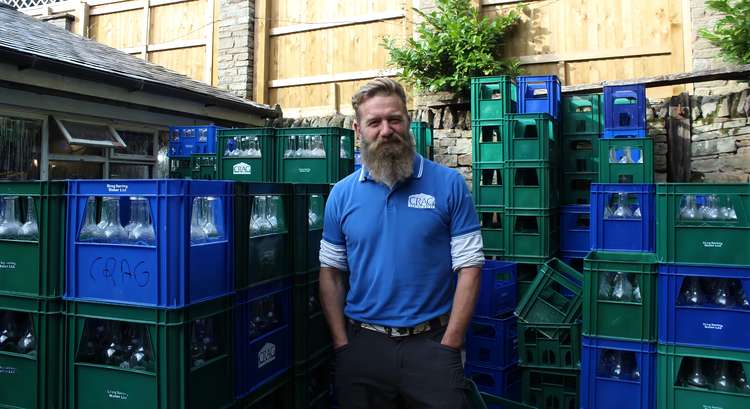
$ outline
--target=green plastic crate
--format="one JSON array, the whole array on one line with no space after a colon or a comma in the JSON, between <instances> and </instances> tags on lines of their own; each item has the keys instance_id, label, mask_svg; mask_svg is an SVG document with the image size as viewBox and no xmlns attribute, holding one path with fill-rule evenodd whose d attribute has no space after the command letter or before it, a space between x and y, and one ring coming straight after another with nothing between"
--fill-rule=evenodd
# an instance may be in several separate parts
<instances>
[{"instance_id":1,"label":"green plastic crate","mask_svg":"<svg viewBox=\"0 0 750 409\"><path fill-rule=\"evenodd\" d=\"M625 183L646 184L654 182L654 168L653 139L647 138L621 138L616 139L599 139L599 160L598 183Z\"/></svg>"},{"instance_id":2,"label":"green plastic crate","mask_svg":"<svg viewBox=\"0 0 750 409\"><path fill-rule=\"evenodd\" d=\"M513 209L506 208L504 225L505 240L505 256L517 258L521 257L542 258L548 258L556 254L559 248L559 213L555 210L546 209L540 210Z\"/></svg>"},{"instance_id":3,"label":"green plastic crate","mask_svg":"<svg viewBox=\"0 0 750 409\"><path fill-rule=\"evenodd\" d=\"M426 158L433 160L433 130L431 125L425 122L411 122L410 129L415 141L416 152Z\"/></svg>"},{"instance_id":4,"label":"green plastic crate","mask_svg":"<svg viewBox=\"0 0 750 409\"><path fill-rule=\"evenodd\" d=\"M36 298L7 296L2 295L0 299L0 324L12 322L21 327L16 329L19 340L13 342L14 350L0 350L0 407L7 408L38 409L63 409L64 380L62 360L64 355L62 303L59 299ZM32 330L35 346L32 350L17 349L28 328Z\"/></svg>"},{"instance_id":5,"label":"green plastic crate","mask_svg":"<svg viewBox=\"0 0 750 409\"><path fill-rule=\"evenodd\" d=\"M317 128L307 127L305 128L280 128L276 130L277 139L276 148L277 175L276 179L280 182L301 183L334 183L352 173L354 169L354 132L350 129L335 127L325 127ZM290 152L295 150L291 139L296 136L298 140L308 137L321 137L326 157L305 157L289 156ZM342 150L342 141L345 145Z\"/></svg>"},{"instance_id":6,"label":"green plastic crate","mask_svg":"<svg viewBox=\"0 0 750 409\"><path fill-rule=\"evenodd\" d=\"M517 276L517 295L516 299L521 300L537 276L541 267L547 260L547 258L525 258L504 257L505 260L516 262Z\"/></svg>"},{"instance_id":7,"label":"green plastic crate","mask_svg":"<svg viewBox=\"0 0 750 409\"><path fill-rule=\"evenodd\" d=\"M523 402L539 409L579 409L580 371L574 370L558 370L531 368L524 368L522 371L522 392Z\"/></svg>"},{"instance_id":8,"label":"green plastic crate","mask_svg":"<svg viewBox=\"0 0 750 409\"><path fill-rule=\"evenodd\" d=\"M592 183L599 183L598 178L598 174L595 172L565 172L563 175L562 189L560 204L564 205L590 204L590 192Z\"/></svg>"},{"instance_id":9,"label":"green plastic crate","mask_svg":"<svg viewBox=\"0 0 750 409\"><path fill-rule=\"evenodd\" d=\"M502 167L506 159L505 146L508 142L506 121L502 120L484 120L482 121L472 121L472 151L473 161L487 167Z\"/></svg>"},{"instance_id":10,"label":"green plastic crate","mask_svg":"<svg viewBox=\"0 0 750 409\"><path fill-rule=\"evenodd\" d=\"M652 253L591 251L584 260L583 334L592 337L651 342L657 342L657 282L658 278L656 256ZM616 284L610 281L616 273L623 273L634 291L636 282L640 291L640 301L635 298L632 290L625 292L623 296L613 297L612 293Z\"/></svg>"},{"instance_id":11,"label":"green plastic crate","mask_svg":"<svg viewBox=\"0 0 750 409\"><path fill-rule=\"evenodd\" d=\"M504 119L505 115L518 112L517 106L518 106L517 86L514 78L509 76L496 76L492 77L475 77L471 79L471 120Z\"/></svg>"},{"instance_id":12,"label":"green plastic crate","mask_svg":"<svg viewBox=\"0 0 750 409\"><path fill-rule=\"evenodd\" d=\"M37 181L1 181L0 186L0 196L18 196L20 211L19 220L23 223L27 220L28 206L28 197L32 197L34 213L38 227L38 240L33 241L29 240L0 239L0 294L36 297L56 297L62 295L65 249L66 201L65 195L67 183L62 181L43 182Z\"/></svg>"},{"instance_id":13,"label":"green plastic crate","mask_svg":"<svg viewBox=\"0 0 750 409\"><path fill-rule=\"evenodd\" d=\"M234 186L234 227L235 290L243 289L266 281L278 279L292 274L291 254L292 236L290 232L292 228L292 197L290 184L272 183L252 183L236 182ZM276 228L251 230L254 215L262 213L276 218ZM275 203L269 207L271 197ZM260 208L266 207L265 212Z\"/></svg>"},{"instance_id":14,"label":"green plastic crate","mask_svg":"<svg viewBox=\"0 0 750 409\"><path fill-rule=\"evenodd\" d=\"M525 161L523 162L506 162L504 181L505 206L510 208L523 209L547 209L557 207L559 202L559 180L558 169L549 162L539 161Z\"/></svg>"},{"instance_id":15,"label":"green plastic crate","mask_svg":"<svg viewBox=\"0 0 750 409\"><path fill-rule=\"evenodd\" d=\"M508 114L504 123L506 139L505 148L505 158L510 161L522 162L531 161L548 161L554 163L559 162L559 144L557 123L549 114L532 113L528 114Z\"/></svg>"},{"instance_id":16,"label":"green plastic crate","mask_svg":"<svg viewBox=\"0 0 750 409\"><path fill-rule=\"evenodd\" d=\"M747 247L750 242L750 184L699 184L676 183L672 184L656 184L656 252L659 263L680 263L750 267L750 252ZM734 217L719 217L726 220L706 220L690 219L687 213L683 219L681 215L681 208L692 208L686 204L689 195L697 200L698 195L705 202L710 194L718 198L718 207L734 208Z\"/></svg>"},{"instance_id":17,"label":"green plastic crate","mask_svg":"<svg viewBox=\"0 0 750 409\"><path fill-rule=\"evenodd\" d=\"M473 169L473 181L472 186L474 202L477 209L484 211L502 211L505 203L503 186L505 175L505 168L501 165L483 164L475 163Z\"/></svg>"},{"instance_id":18,"label":"green plastic crate","mask_svg":"<svg viewBox=\"0 0 750 409\"><path fill-rule=\"evenodd\" d=\"M68 407L80 409L150 409L227 408L233 405L233 393L231 343L233 333L231 316L232 298L230 296L175 310L158 309L68 301L66 313ZM114 364L103 362L107 346L120 332L143 339L146 355L151 357L141 369L124 368L117 364L121 355L114 353ZM202 348L203 341L213 333L214 342L209 343L209 348ZM202 349L207 349L211 354L202 354ZM212 328L212 331L201 331L201 328ZM121 347L113 350L121 351Z\"/></svg>"},{"instance_id":19,"label":"green plastic crate","mask_svg":"<svg viewBox=\"0 0 750 409\"><path fill-rule=\"evenodd\" d=\"M293 260L292 271L296 274L305 274L311 272L319 272L320 267L319 258L320 241L322 237L325 202L332 186L323 184L294 184L292 188L292 252Z\"/></svg>"},{"instance_id":20,"label":"green plastic crate","mask_svg":"<svg viewBox=\"0 0 750 409\"><path fill-rule=\"evenodd\" d=\"M333 353L329 352L300 364L295 365L294 374L294 391L295 409L324 408L331 408L331 404L332 398L331 394L333 381Z\"/></svg>"},{"instance_id":21,"label":"green plastic crate","mask_svg":"<svg viewBox=\"0 0 750 409\"><path fill-rule=\"evenodd\" d=\"M191 175L191 179L212 180L217 180L217 158L216 154L192 154L190 159Z\"/></svg>"},{"instance_id":22,"label":"green plastic crate","mask_svg":"<svg viewBox=\"0 0 750 409\"><path fill-rule=\"evenodd\" d=\"M218 180L232 180L248 182L275 182L276 137L274 128L246 128L242 129L218 129L218 147L216 155L218 159L217 172Z\"/></svg>"},{"instance_id":23,"label":"green plastic crate","mask_svg":"<svg viewBox=\"0 0 750 409\"><path fill-rule=\"evenodd\" d=\"M561 144L562 146L561 151L563 172L591 172L598 173L599 152L598 148L599 140L599 133L588 133L586 134L563 134Z\"/></svg>"},{"instance_id":24,"label":"green plastic crate","mask_svg":"<svg viewBox=\"0 0 750 409\"><path fill-rule=\"evenodd\" d=\"M260 388L249 395L236 402L233 408L236 409L294 409L293 394L293 377L291 370L285 374L281 375L275 380L264 385Z\"/></svg>"},{"instance_id":25,"label":"green plastic crate","mask_svg":"<svg viewBox=\"0 0 750 409\"><path fill-rule=\"evenodd\" d=\"M191 164L191 159L177 159L169 158L169 178L176 179L188 179L192 178L193 174Z\"/></svg>"},{"instance_id":26,"label":"green plastic crate","mask_svg":"<svg viewBox=\"0 0 750 409\"><path fill-rule=\"evenodd\" d=\"M483 246L484 254L491 256L503 256L505 251L503 225L504 221L504 212L489 212L479 211L478 214L483 242Z\"/></svg>"},{"instance_id":27,"label":"green plastic crate","mask_svg":"<svg viewBox=\"0 0 750 409\"><path fill-rule=\"evenodd\" d=\"M603 121L602 94L587 94L585 95L571 95L562 97L562 126L564 134L600 134L604 128Z\"/></svg>"},{"instance_id":28,"label":"green plastic crate","mask_svg":"<svg viewBox=\"0 0 750 409\"><path fill-rule=\"evenodd\" d=\"M524 296L519 302L515 312L520 322L541 323L570 323L579 319L581 314L583 275L556 258L554 258L543 264L535 279Z\"/></svg>"},{"instance_id":29,"label":"green plastic crate","mask_svg":"<svg viewBox=\"0 0 750 409\"><path fill-rule=\"evenodd\" d=\"M299 364L319 356L332 348L332 341L327 323L320 303L318 278L319 272L313 271L306 274L295 275L295 282L293 292L294 333L299 336L294 336L294 362Z\"/></svg>"},{"instance_id":30,"label":"green plastic crate","mask_svg":"<svg viewBox=\"0 0 750 409\"><path fill-rule=\"evenodd\" d=\"M537 368L574 369L580 369L581 363L581 321L563 324L553 323L527 323L518 321L518 340L519 366Z\"/></svg>"},{"instance_id":31,"label":"green plastic crate","mask_svg":"<svg viewBox=\"0 0 750 409\"><path fill-rule=\"evenodd\" d=\"M724 391L713 388L692 387L684 384L683 377L686 372L691 372L696 358L700 359L702 373L707 377L709 385L713 385L714 381L709 375L713 364L719 364L726 361L728 366L735 370L744 372L745 380L750 374L750 352L726 351L701 348L658 344L657 349L658 353L657 364L657 408L662 409L702 409L711 408L734 409L745 409L750 407L750 390L744 388L743 393L739 390L731 391ZM729 379L736 379L733 375Z\"/></svg>"}]
</instances>

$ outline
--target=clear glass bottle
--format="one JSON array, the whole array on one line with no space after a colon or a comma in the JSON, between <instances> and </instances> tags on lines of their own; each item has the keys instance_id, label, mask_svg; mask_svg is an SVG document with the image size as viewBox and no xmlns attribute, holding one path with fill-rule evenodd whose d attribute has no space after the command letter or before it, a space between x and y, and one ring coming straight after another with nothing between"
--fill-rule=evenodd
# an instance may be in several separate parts
<instances>
[{"instance_id":1,"label":"clear glass bottle","mask_svg":"<svg viewBox=\"0 0 750 409\"><path fill-rule=\"evenodd\" d=\"M345 136L341 136L340 139L340 158L343 159L351 159L349 147L349 140L350 139ZM325 158L325 152L324 150L324 155L323 155Z\"/></svg>"},{"instance_id":2,"label":"clear glass bottle","mask_svg":"<svg viewBox=\"0 0 750 409\"><path fill-rule=\"evenodd\" d=\"M2 204L3 212L0 218L0 239L14 239L18 238L21 227L18 210L18 196L3 196L2 199L3 203Z\"/></svg>"},{"instance_id":3,"label":"clear glass bottle","mask_svg":"<svg viewBox=\"0 0 750 409\"><path fill-rule=\"evenodd\" d=\"M693 195L683 195L682 205L680 209L680 219L685 220L697 220L701 218L698 211L696 203L696 197Z\"/></svg>"},{"instance_id":4,"label":"clear glass bottle","mask_svg":"<svg viewBox=\"0 0 750 409\"><path fill-rule=\"evenodd\" d=\"M705 205L701 208L702 218L705 220L709 220L713 221L715 220L719 220L719 207L716 195L707 195Z\"/></svg>"},{"instance_id":5,"label":"clear glass bottle","mask_svg":"<svg viewBox=\"0 0 750 409\"><path fill-rule=\"evenodd\" d=\"M619 192L615 204L615 209L612 215L615 218L633 218L633 213L629 206L627 193Z\"/></svg>"},{"instance_id":6,"label":"clear glass bottle","mask_svg":"<svg viewBox=\"0 0 750 409\"><path fill-rule=\"evenodd\" d=\"M607 272L600 273L600 277L598 291L598 300L608 300L611 298L613 289L613 273Z\"/></svg>"},{"instance_id":7,"label":"clear glass bottle","mask_svg":"<svg viewBox=\"0 0 750 409\"><path fill-rule=\"evenodd\" d=\"M702 364L702 359L698 358L692 358L686 357L685 360L689 359L693 362L688 362L690 369L688 373L687 379L687 386L697 388L704 389L708 388L708 382L706 377L703 373Z\"/></svg>"},{"instance_id":8,"label":"clear glass bottle","mask_svg":"<svg viewBox=\"0 0 750 409\"><path fill-rule=\"evenodd\" d=\"M36 215L33 197L28 196L27 199L27 204L26 221L21 227L19 231L19 235L21 239L26 240L30 240L37 241L39 238L39 230L36 218Z\"/></svg>"},{"instance_id":9,"label":"clear glass bottle","mask_svg":"<svg viewBox=\"0 0 750 409\"><path fill-rule=\"evenodd\" d=\"M220 238L220 233L217 225L216 218L217 211L220 204L219 198L209 196L204 198L203 204L204 206L203 216L204 216L202 227L208 240L216 240Z\"/></svg>"},{"instance_id":10,"label":"clear glass bottle","mask_svg":"<svg viewBox=\"0 0 750 409\"><path fill-rule=\"evenodd\" d=\"M191 229L190 227L191 241L193 244L205 242L207 238L206 234L202 226L204 222L204 217L203 215L204 207L203 203L204 199L203 197L194 197L191 212Z\"/></svg>"},{"instance_id":11,"label":"clear glass bottle","mask_svg":"<svg viewBox=\"0 0 750 409\"><path fill-rule=\"evenodd\" d=\"M155 245L155 234L154 227L151 220L150 213L150 207L148 199L144 197L131 197L131 223L129 223L130 228L128 232L128 236L129 242L139 245Z\"/></svg>"},{"instance_id":12,"label":"clear glass bottle","mask_svg":"<svg viewBox=\"0 0 750 409\"><path fill-rule=\"evenodd\" d=\"M96 198L90 195L87 200L84 215L84 224L79 233L79 241L99 241L103 234L103 233L97 223L96 216L97 211Z\"/></svg>"},{"instance_id":13,"label":"clear glass bottle","mask_svg":"<svg viewBox=\"0 0 750 409\"><path fill-rule=\"evenodd\" d=\"M720 203L719 218L723 220L732 221L737 220L737 215L730 196L724 196L720 198Z\"/></svg>"},{"instance_id":14,"label":"clear glass bottle","mask_svg":"<svg viewBox=\"0 0 750 409\"><path fill-rule=\"evenodd\" d=\"M265 218L266 218L269 224L269 231L274 232L278 231L278 221L277 216L278 210L277 205L277 201L275 200L276 196L267 196L266 210L266 214Z\"/></svg>"},{"instance_id":15,"label":"clear glass bottle","mask_svg":"<svg viewBox=\"0 0 750 409\"><path fill-rule=\"evenodd\" d=\"M633 290L632 286L628 278L627 274L620 272L616 272L613 281L614 282L612 294L611 299L615 301L628 302L632 300Z\"/></svg>"},{"instance_id":16,"label":"clear glass bottle","mask_svg":"<svg viewBox=\"0 0 750 409\"><path fill-rule=\"evenodd\" d=\"M700 285L699 279L696 277L686 277L682 287L681 298L681 304L686 305L699 306L704 304L704 295Z\"/></svg>"},{"instance_id":17,"label":"clear glass bottle","mask_svg":"<svg viewBox=\"0 0 750 409\"><path fill-rule=\"evenodd\" d=\"M718 306L723 308L734 307L734 299L730 295L730 286L728 280L724 279L717 279L714 290L713 299L713 303Z\"/></svg>"},{"instance_id":18,"label":"clear glass bottle","mask_svg":"<svg viewBox=\"0 0 750 409\"><path fill-rule=\"evenodd\" d=\"M127 241L127 234L120 221L120 212L119 197L104 197L102 200L102 219L99 225L103 231L103 241L109 243L121 243Z\"/></svg>"}]
</instances>

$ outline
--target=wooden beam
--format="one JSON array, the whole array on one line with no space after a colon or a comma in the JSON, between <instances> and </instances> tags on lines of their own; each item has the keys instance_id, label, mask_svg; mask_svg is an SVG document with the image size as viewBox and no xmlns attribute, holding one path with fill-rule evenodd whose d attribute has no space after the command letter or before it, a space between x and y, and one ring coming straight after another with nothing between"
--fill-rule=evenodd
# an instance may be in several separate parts
<instances>
[{"instance_id":1,"label":"wooden beam","mask_svg":"<svg viewBox=\"0 0 750 409\"><path fill-rule=\"evenodd\" d=\"M83 37L89 37L88 31L89 25L90 8L85 0L81 0L78 4L76 10L76 17L78 21L76 32L79 35Z\"/></svg>"},{"instance_id":2,"label":"wooden beam","mask_svg":"<svg viewBox=\"0 0 750 409\"><path fill-rule=\"evenodd\" d=\"M405 15L402 10L374 13L362 16L358 16L335 21L330 21L323 23L312 23L292 25L281 27L272 28L270 31L270 36L278 36L298 33L317 30L361 24L403 18Z\"/></svg>"},{"instance_id":3,"label":"wooden beam","mask_svg":"<svg viewBox=\"0 0 750 409\"><path fill-rule=\"evenodd\" d=\"M746 81L750 79L750 64L738 66L709 70L680 73L649 77L626 80L607 81L596 83L565 86L562 87L562 92L570 94L575 93L580 93L601 92L603 86L643 84L648 88L655 87L676 85L719 80L744 80Z\"/></svg>"},{"instance_id":4,"label":"wooden beam","mask_svg":"<svg viewBox=\"0 0 750 409\"><path fill-rule=\"evenodd\" d=\"M339 113L339 103L340 97L339 86L335 83L330 83L330 89L329 102L334 113Z\"/></svg>"},{"instance_id":5,"label":"wooden beam","mask_svg":"<svg viewBox=\"0 0 750 409\"><path fill-rule=\"evenodd\" d=\"M162 51L196 47L203 46L207 46L207 41L203 39L193 39L191 40L180 40L166 43L152 44L148 44L147 47L149 52ZM129 54L141 53L143 49L143 46L136 46L138 47L119 48L119 50Z\"/></svg>"},{"instance_id":6,"label":"wooden beam","mask_svg":"<svg viewBox=\"0 0 750 409\"><path fill-rule=\"evenodd\" d=\"M207 0L205 22L205 58L203 79L205 83L212 84L213 60L213 48L214 44L213 42L214 38L213 34L214 24L214 0Z\"/></svg>"},{"instance_id":7,"label":"wooden beam","mask_svg":"<svg viewBox=\"0 0 750 409\"><path fill-rule=\"evenodd\" d=\"M142 57L145 61L149 61L148 56L150 36L150 0L143 0L143 12L142 41Z\"/></svg>"},{"instance_id":8,"label":"wooden beam","mask_svg":"<svg viewBox=\"0 0 750 409\"><path fill-rule=\"evenodd\" d=\"M561 62L591 61L609 59L649 56L667 55L671 54L671 50L667 47L633 47L629 48L608 50L597 50L581 52L560 54L548 54L530 55L518 57L522 65L545 64Z\"/></svg>"},{"instance_id":9,"label":"wooden beam","mask_svg":"<svg viewBox=\"0 0 750 409\"><path fill-rule=\"evenodd\" d=\"M667 121L667 141L669 148L667 155L667 181L672 182L689 182L691 172L690 168L691 158L691 113L690 98L687 93L683 93L678 96L671 97L669 107L669 115Z\"/></svg>"},{"instance_id":10,"label":"wooden beam","mask_svg":"<svg viewBox=\"0 0 750 409\"><path fill-rule=\"evenodd\" d=\"M357 80L370 79L378 77L398 75L399 70L395 69L381 69L379 70L373 70L353 72L340 73L329 75L324 75L292 78L273 80L268 83L270 88L278 88L296 86L321 84L333 82L352 81Z\"/></svg>"},{"instance_id":11,"label":"wooden beam","mask_svg":"<svg viewBox=\"0 0 750 409\"><path fill-rule=\"evenodd\" d=\"M270 0L255 0L255 12L254 53L253 98L256 102L263 103L268 103L268 82L270 66L270 51L269 47L270 39L269 32Z\"/></svg>"},{"instance_id":12,"label":"wooden beam","mask_svg":"<svg viewBox=\"0 0 750 409\"><path fill-rule=\"evenodd\" d=\"M104 2L95 0L87 1L91 7L91 15L97 15L110 14L119 12L137 10L143 8L144 0L116 1L108 0ZM171 4L182 3L193 0L151 0L151 6L153 7Z\"/></svg>"}]
</instances>

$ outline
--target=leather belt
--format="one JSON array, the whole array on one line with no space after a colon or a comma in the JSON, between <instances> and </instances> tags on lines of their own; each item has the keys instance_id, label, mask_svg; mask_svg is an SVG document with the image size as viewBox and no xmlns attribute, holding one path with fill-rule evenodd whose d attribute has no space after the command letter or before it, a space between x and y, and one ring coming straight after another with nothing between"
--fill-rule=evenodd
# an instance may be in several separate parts
<instances>
[{"instance_id":1,"label":"leather belt","mask_svg":"<svg viewBox=\"0 0 750 409\"><path fill-rule=\"evenodd\" d=\"M423 322L411 327L390 327L357 321L353 320L349 320L352 325L365 329L385 334L390 337L402 337L424 333L437 328L441 328L447 325L449 318L448 313L427 321Z\"/></svg>"}]
</instances>

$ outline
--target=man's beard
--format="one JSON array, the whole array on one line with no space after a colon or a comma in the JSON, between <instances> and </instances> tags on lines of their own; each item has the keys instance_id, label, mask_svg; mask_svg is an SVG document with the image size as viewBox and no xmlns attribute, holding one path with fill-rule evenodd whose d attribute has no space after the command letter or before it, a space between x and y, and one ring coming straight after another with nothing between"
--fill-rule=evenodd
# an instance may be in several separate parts
<instances>
[{"instance_id":1,"label":"man's beard","mask_svg":"<svg viewBox=\"0 0 750 409\"><path fill-rule=\"evenodd\" d=\"M413 174L413 164L415 152L415 147L410 134L406 140L402 135L394 134L388 139L379 139L373 142L368 142L362 139L362 162L367 168L371 177L376 181L392 187L397 183L405 180Z\"/></svg>"}]
</instances>

